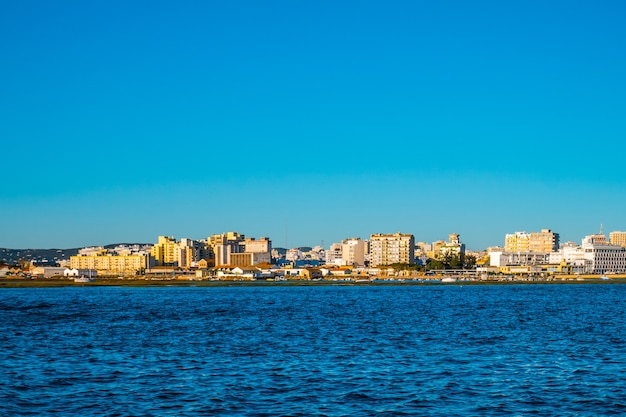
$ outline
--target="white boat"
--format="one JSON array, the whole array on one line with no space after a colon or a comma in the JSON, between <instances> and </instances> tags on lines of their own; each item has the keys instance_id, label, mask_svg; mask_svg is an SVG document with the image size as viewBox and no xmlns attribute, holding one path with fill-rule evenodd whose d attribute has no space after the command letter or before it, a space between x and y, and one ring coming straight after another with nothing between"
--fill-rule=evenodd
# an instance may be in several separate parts
<instances>
[{"instance_id":1,"label":"white boat","mask_svg":"<svg viewBox=\"0 0 626 417\"><path fill-rule=\"evenodd\" d=\"M83 283L94 282L94 280L92 278L88 277L80 276L82 277L76 277L74 278L74 282L79 283Z\"/></svg>"},{"instance_id":2,"label":"white boat","mask_svg":"<svg viewBox=\"0 0 626 417\"><path fill-rule=\"evenodd\" d=\"M448 283L457 282L457 279L453 277L445 277L440 281L443 283Z\"/></svg>"}]
</instances>

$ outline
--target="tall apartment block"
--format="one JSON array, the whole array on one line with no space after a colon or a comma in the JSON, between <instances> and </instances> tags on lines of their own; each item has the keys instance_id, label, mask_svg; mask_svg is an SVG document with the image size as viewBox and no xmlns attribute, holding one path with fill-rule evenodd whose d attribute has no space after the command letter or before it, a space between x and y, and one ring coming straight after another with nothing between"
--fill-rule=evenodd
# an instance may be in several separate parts
<instances>
[{"instance_id":1,"label":"tall apartment block","mask_svg":"<svg viewBox=\"0 0 626 417\"><path fill-rule=\"evenodd\" d=\"M414 263L415 257L415 240L413 234L402 234L398 232L394 234L372 234L370 237L370 266L374 267L399 263L409 264Z\"/></svg>"},{"instance_id":2,"label":"tall apartment block","mask_svg":"<svg viewBox=\"0 0 626 417\"><path fill-rule=\"evenodd\" d=\"M179 242L172 237L163 236L159 236L157 244L152 247L151 254L158 266L178 266L187 268L190 267L192 263L196 261L197 249L194 243L191 239L183 239Z\"/></svg>"}]
</instances>

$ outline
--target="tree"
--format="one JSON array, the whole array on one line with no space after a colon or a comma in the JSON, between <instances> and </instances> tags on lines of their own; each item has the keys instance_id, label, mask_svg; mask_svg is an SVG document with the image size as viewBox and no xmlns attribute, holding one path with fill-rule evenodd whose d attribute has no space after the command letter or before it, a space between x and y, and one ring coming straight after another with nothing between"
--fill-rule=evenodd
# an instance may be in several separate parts
<instances>
[{"instance_id":1,"label":"tree","mask_svg":"<svg viewBox=\"0 0 626 417\"><path fill-rule=\"evenodd\" d=\"M445 269L445 265L443 261L442 260L434 259L430 259L427 261L426 268L428 270L432 270Z\"/></svg>"},{"instance_id":2,"label":"tree","mask_svg":"<svg viewBox=\"0 0 626 417\"><path fill-rule=\"evenodd\" d=\"M468 255L466 256L465 257L464 268L467 269L474 269L476 265L476 262L477 260L475 255Z\"/></svg>"}]
</instances>

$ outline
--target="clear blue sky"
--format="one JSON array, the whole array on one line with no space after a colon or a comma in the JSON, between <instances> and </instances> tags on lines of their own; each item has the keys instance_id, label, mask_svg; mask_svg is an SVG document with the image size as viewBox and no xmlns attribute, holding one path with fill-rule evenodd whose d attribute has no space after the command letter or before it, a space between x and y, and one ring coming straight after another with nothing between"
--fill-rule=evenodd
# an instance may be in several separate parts
<instances>
[{"instance_id":1,"label":"clear blue sky","mask_svg":"<svg viewBox=\"0 0 626 417\"><path fill-rule=\"evenodd\" d=\"M626 230L625 137L626 133L626 3L619 1L235 1L4 1L0 7L0 119L2 190L0 194L0 247L66 248L122 242L156 242L158 234L197 239L228 231L272 238L274 246L311 246L374 233L412 232L418 241L435 241L456 231L471 250L503 243L505 233L549 228L561 234L561 241L577 241L604 225L605 231Z\"/></svg>"}]
</instances>

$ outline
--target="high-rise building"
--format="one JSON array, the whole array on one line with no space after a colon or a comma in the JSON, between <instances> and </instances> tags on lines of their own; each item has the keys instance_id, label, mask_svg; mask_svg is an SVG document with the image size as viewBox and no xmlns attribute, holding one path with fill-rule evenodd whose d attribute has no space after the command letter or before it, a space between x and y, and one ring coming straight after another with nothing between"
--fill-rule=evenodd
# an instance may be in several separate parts
<instances>
[{"instance_id":1,"label":"high-rise building","mask_svg":"<svg viewBox=\"0 0 626 417\"><path fill-rule=\"evenodd\" d=\"M193 240L185 238L178 242L173 237L159 236L157 244L154 245L151 250L151 254L158 266L179 266L185 268L189 268L193 263L197 261L197 246Z\"/></svg>"},{"instance_id":2,"label":"high-rise building","mask_svg":"<svg viewBox=\"0 0 626 417\"><path fill-rule=\"evenodd\" d=\"M176 255L176 248L177 244L176 240L172 237L163 236L159 236L157 244L152 247L151 254L155 261L157 265L163 266L164 265L175 265L177 256Z\"/></svg>"},{"instance_id":3,"label":"high-rise building","mask_svg":"<svg viewBox=\"0 0 626 417\"><path fill-rule=\"evenodd\" d=\"M370 266L374 267L394 264L395 263L412 264L415 260L415 240L413 234L402 234L398 232L394 234L372 234L370 237Z\"/></svg>"}]
</instances>

